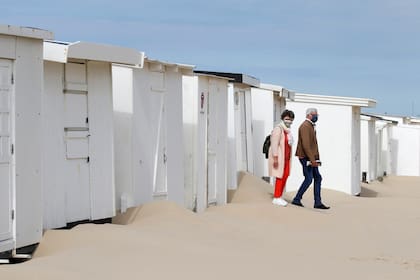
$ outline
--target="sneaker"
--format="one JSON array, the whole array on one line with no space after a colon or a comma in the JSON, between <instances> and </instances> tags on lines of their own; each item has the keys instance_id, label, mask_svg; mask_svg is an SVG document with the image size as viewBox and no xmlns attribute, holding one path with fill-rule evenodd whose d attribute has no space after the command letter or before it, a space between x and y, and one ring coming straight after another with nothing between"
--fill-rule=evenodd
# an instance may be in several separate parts
<instances>
[{"instance_id":1,"label":"sneaker","mask_svg":"<svg viewBox=\"0 0 420 280\"><path fill-rule=\"evenodd\" d=\"M282 198L279 198L278 201L279 205L283 206L283 207L287 206L288 202Z\"/></svg>"},{"instance_id":2,"label":"sneaker","mask_svg":"<svg viewBox=\"0 0 420 280\"><path fill-rule=\"evenodd\" d=\"M283 200L285 199L279 198L274 198L272 202L274 204L279 206L283 206L283 207L287 205L288 204L287 201Z\"/></svg>"}]
</instances>

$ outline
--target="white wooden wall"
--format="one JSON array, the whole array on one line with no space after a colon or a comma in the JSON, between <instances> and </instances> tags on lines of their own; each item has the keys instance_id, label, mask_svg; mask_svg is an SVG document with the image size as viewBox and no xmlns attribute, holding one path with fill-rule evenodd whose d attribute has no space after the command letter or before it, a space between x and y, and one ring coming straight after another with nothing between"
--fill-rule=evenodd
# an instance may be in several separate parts
<instances>
[{"instance_id":1,"label":"white wooden wall","mask_svg":"<svg viewBox=\"0 0 420 280\"><path fill-rule=\"evenodd\" d=\"M391 151L391 174L399 176L420 176L420 127L413 125L400 125L396 126L392 126Z\"/></svg>"},{"instance_id":2,"label":"white wooden wall","mask_svg":"<svg viewBox=\"0 0 420 280\"><path fill-rule=\"evenodd\" d=\"M135 164L133 160L133 151L135 143L133 137L133 110L133 72L132 68L113 65L112 69L113 77L113 98L114 120L114 147L115 169L115 197L116 209L125 212L127 208L135 205L134 200L134 180L133 169Z\"/></svg>"},{"instance_id":3,"label":"white wooden wall","mask_svg":"<svg viewBox=\"0 0 420 280\"><path fill-rule=\"evenodd\" d=\"M1 252L13 249L14 243L14 221L12 218L12 212L14 208L14 201L15 183L13 179L15 178L14 165L14 155L12 152L12 146L14 142L14 106L12 81L13 77L13 64L12 60L0 58L0 252Z\"/></svg>"},{"instance_id":4,"label":"white wooden wall","mask_svg":"<svg viewBox=\"0 0 420 280\"><path fill-rule=\"evenodd\" d=\"M198 212L203 211L209 204L222 204L226 203L227 188L227 176L226 172L227 150L227 80L205 76L195 76L193 77L183 77L184 145L185 185L185 199L187 207Z\"/></svg>"},{"instance_id":5,"label":"white wooden wall","mask_svg":"<svg viewBox=\"0 0 420 280\"><path fill-rule=\"evenodd\" d=\"M253 174L258 177L268 176L268 167L267 160L262 152L262 146L264 142L265 138L272 130L274 126L274 112L275 106L273 93L272 91L256 88L251 88L252 110L252 135L254 147L253 148L254 168Z\"/></svg>"},{"instance_id":6,"label":"white wooden wall","mask_svg":"<svg viewBox=\"0 0 420 280\"><path fill-rule=\"evenodd\" d=\"M116 93L114 100L114 121L117 126L115 135L116 155L116 194L117 207L123 210L128 207L160 199L168 199L184 205L184 181L182 99L182 73L175 68L157 63L146 62L143 69L124 70L114 66L114 89Z\"/></svg>"},{"instance_id":7,"label":"white wooden wall","mask_svg":"<svg viewBox=\"0 0 420 280\"><path fill-rule=\"evenodd\" d=\"M228 136L227 143L227 179L228 189L236 189L238 185L237 170L238 170L237 161L236 141L235 134L235 101L234 88L233 84L229 83L228 86L228 108L227 123L228 127L227 138Z\"/></svg>"},{"instance_id":8,"label":"white wooden wall","mask_svg":"<svg viewBox=\"0 0 420 280\"><path fill-rule=\"evenodd\" d=\"M14 64L15 80L15 138L16 202L16 248L21 247L39 242L42 235L42 180L41 176L42 168L42 152L41 105L43 86L43 51L42 42L38 40L16 37L16 59Z\"/></svg>"},{"instance_id":9,"label":"white wooden wall","mask_svg":"<svg viewBox=\"0 0 420 280\"><path fill-rule=\"evenodd\" d=\"M360 134L354 131L359 127L357 119L353 121L353 116L357 114L357 110L353 111L352 106L304 103L289 101L286 108L295 112L295 119L292 127L292 131L295 141L293 148L293 156L296 150L298 135L298 128L305 119L306 109L314 107L318 109L319 117L316 128L320 155L322 163L320 170L321 175L323 176L322 187L344 192L350 194L357 194L359 183L360 173L360 169L356 166L361 164L353 161L360 161L360 156L357 146L361 144L359 140L354 142L358 136L360 140ZM286 191L297 190L303 181L302 169L301 164L294 155L292 165L291 174L286 186ZM306 195L314 196L310 189ZM357 175L357 183L355 180Z\"/></svg>"},{"instance_id":10,"label":"white wooden wall","mask_svg":"<svg viewBox=\"0 0 420 280\"><path fill-rule=\"evenodd\" d=\"M7 162L7 168L1 167L0 190L1 194L2 214L0 214L0 240L0 250L4 250L26 246L39 242L42 235L42 182L41 174L42 170L41 119L41 100L43 88L42 76L43 72L43 51L42 40L16 36L0 35L0 58L2 62L2 67L7 73L1 76L6 79L2 83L0 107L1 121L1 146L6 145L1 150L0 162ZM12 220L11 209L15 209L14 220ZM13 84L11 80L10 72L13 73ZM11 144L15 153L11 153ZM4 69L6 64L8 69Z\"/></svg>"},{"instance_id":11,"label":"white wooden wall","mask_svg":"<svg viewBox=\"0 0 420 280\"><path fill-rule=\"evenodd\" d=\"M102 62L88 61L88 85L89 97L88 101L89 119L90 135L89 140L90 164L91 202L91 219L95 220L111 217L115 215L115 192L114 159L113 126L113 118L111 64L106 62Z\"/></svg>"},{"instance_id":12,"label":"white wooden wall","mask_svg":"<svg viewBox=\"0 0 420 280\"><path fill-rule=\"evenodd\" d=\"M377 142L377 136L375 132L375 120L369 117L367 118L362 115L361 124L361 173L366 172L366 179L368 183L377 179L377 149L378 151ZM360 179L362 181L362 173Z\"/></svg>"},{"instance_id":13,"label":"white wooden wall","mask_svg":"<svg viewBox=\"0 0 420 280\"><path fill-rule=\"evenodd\" d=\"M44 165L43 179L44 183L44 219L43 223L45 229L62 227L69 223L84 220L93 220L109 218L115 215L113 145L113 127L111 73L110 63L89 61L73 61L65 64L45 61L45 88L43 101L44 115Z\"/></svg>"}]
</instances>

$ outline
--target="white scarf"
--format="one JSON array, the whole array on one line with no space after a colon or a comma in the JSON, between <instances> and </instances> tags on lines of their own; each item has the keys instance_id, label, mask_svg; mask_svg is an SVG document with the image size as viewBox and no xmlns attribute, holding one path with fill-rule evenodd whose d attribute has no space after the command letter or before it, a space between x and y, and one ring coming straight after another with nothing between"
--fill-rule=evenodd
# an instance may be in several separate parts
<instances>
[{"instance_id":1,"label":"white scarf","mask_svg":"<svg viewBox=\"0 0 420 280\"><path fill-rule=\"evenodd\" d=\"M294 142L293 136L290 128L287 127L283 121L282 119L277 126L281 126L286 133L288 137L288 142L289 146L292 146Z\"/></svg>"}]
</instances>

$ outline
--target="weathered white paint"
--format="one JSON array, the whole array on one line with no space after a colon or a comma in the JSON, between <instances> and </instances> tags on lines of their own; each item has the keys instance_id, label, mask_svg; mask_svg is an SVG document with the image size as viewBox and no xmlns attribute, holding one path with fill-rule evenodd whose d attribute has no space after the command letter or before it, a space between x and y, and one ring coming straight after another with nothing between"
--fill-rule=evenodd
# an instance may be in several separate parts
<instances>
[{"instance_id":1,"label":"weathered white paint","mask_svg":"<svg viewBox=\"0 0 420 280\"><path fill-rule=\"evenodd\" d=\"M43 61L42 56L43 48L42 39L52 39L53 35L50 31L6 25L0 25L0 147L0 252L14 249L38 243L42 235L42 180L41 176L42 168L41 156L43 152L41 141L41 103L43 87ZM12 210L15 216L12 220Z\"/></svg>"},{"instance_id":2,"label":"weathered white paint","mask_svg":"<svg viewBox=\"0 0 420 280\"><path fill-rule=\"evenodd\" d=\"M116 168L116 207L123 212L128 207L159 199L168 199L184 205L183 121L182 102L182 76L192 74L192 66L179 64L171 64L155 60L145 59L144 67L129 69L119 66L113 66L114 80L114 122L118 127L114 136L115 140Z\"/></svg>"},{"instance_id":3,"label":"weathered white paint","mask_svg":"<svg viewBox=\"0 0 420 280\"><path fill-rule=\"evenodd\" d=\"M357 98L337 97L303 94L295 93L295 101L288 102L286 108L295 112L295 120L292 126L292 132L296 140L293 147L293 151L295 151L298 137L298 129L300 125L305 119L306 109L314 107L318 109L319 117L316 128L319 148L322 165L320 168L320 172L323 177L322 187L344 192L348 194L355 195L360 194L360 107L366 107L375 105L375 100ZM302 172L302 168L298 159L294 156L292 164L292 170L286 187L288 191L298 189L303 180Z\"/></svg>"},{"instance_id":4,"label":"weathered white paint","mask_svg":"<svg viewBox=\"0 0 420 280\"><path fill-rule=\"evenodd\" d=\"M109 218L115 215L114 150L112 77L111 64L115 62L136 65L140 64L143 54L130 49L105 45L85 43L76 43L44 42L45 66L45 88L43 101L44 115L44 145L46 152L44 156L44 229L63 227L70 223L85 220L95 220ZM65 48L64 52L59 57L56 50Z\"/></svg>"},{"instance_id":5,"label":"weathered white paint","mask_svg":"<svg viewBox=\"0 0 420 280\"><path fill-rule=\"evenodd\" d=\"M183 99L184 141L185 189L185 200L186 206L199 212L204 210L211 204L226 204L227 187L226 164L227 158L226 154L227 150L227 105L228 79L203 74L199 74L194 76L183 76Z\"/></svg>"}]
</instances>

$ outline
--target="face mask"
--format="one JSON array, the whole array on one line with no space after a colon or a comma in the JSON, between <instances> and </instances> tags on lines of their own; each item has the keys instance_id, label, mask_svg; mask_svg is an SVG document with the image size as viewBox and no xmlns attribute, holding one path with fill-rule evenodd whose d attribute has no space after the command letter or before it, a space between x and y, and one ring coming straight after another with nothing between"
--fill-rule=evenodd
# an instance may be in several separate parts
<instances>
[{"instance_id":1,"label":"face mask","mask_svg":"<svg viewBox=\"0 0 420 280\"><path fill-rule=\"evenodd\" d=\"M294 121L288 120L283 120L283 121L285 125L285 126L289 128L293 122Z\"/></svg>"},{"instance_id":2,"label":"face mask","mask_svg":"<svg viewBox=\"0 0 420 280\"><path fill-rule=\"evenodd\" d=\"M318 116L317 115L313 115L311 119L312 122L315 123L317 122L318 118Z\"/></svg>"}]
</instances>

